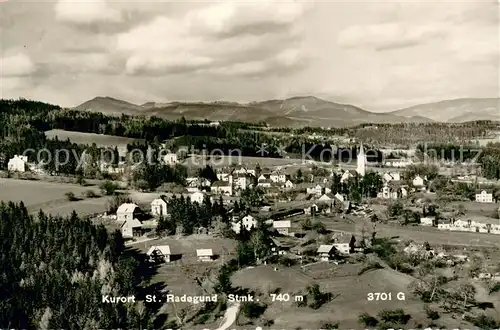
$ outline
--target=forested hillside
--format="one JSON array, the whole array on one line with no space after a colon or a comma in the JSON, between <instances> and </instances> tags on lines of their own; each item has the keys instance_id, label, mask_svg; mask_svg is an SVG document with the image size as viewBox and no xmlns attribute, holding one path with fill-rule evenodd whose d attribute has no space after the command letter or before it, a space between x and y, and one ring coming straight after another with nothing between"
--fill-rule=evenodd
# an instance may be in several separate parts
<instances>
[{"instance_id":1,"label":"forested hillside","mask_svg":"<svg viewBox=\"0 0 500 330\"><path fill-rule=\"evenodd\" d=\"M40 212L37 220L30 216L23 204L4 203L0 205L0 280L0 327L22 329L106 329L147 327L149 318L141 314L141 322L137 310L130 305L118 304L102 304L102 294L126 296L135 294L136 283L136 260L123 257L124 243L119 231L109 235L103 226L96 227L89 222L79 219L76 214L66 219L49 217Z\"/></svg>"}]
</instances>

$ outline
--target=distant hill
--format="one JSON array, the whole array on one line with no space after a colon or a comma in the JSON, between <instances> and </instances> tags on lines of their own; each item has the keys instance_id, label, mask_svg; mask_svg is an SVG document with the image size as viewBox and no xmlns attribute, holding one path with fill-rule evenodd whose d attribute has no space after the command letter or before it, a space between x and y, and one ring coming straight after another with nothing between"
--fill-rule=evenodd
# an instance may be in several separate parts
<instances>
[{"instance_id":1,"label":"distant hill","mask_svg":"<svg viewBox=\"0 0 500 330\"><path fill-rule=\"evenodd\" d=\"M109 97L97 97L76 107L77 110L98 111L110 115L136 115L155 116L168 119L177 119L183 117L194 120L229 121L256 122L265 122L272 126L301 127L305 126L340 127L351 126L364 123L390 123L413 122L428 122L433 121L420 115L409 117L400 116L390 113L373 113L352 105L336 103L311 96L294 97L283 100L269 100L244 104L226 101L204 102L173 102L163 103L149 102L139 105Z\"/></svg>"},{"instance_id":2,"label":"distant hill","mask_svg":"<svg viewBox=\"0 0 500 330\"><path fill-rule=\"evenodd\" d=\"M350 126L363 123L390 123L413 122L433 122L429 119L418 115L413 118L408 118L391 114L370 112L355 106L347 104L341 104L325 100L312 96L305 96L301 97L294 97L283 100L273 100L258 102L253 102L248 105L256 107L263 108L277 114L286 115L293 119L308 123L309 126Z\"/></svg>"},{"instance_id":3,"label":"distant hill","mask_svg":"<svg viewBox=\"0 0 500 330\"><path fill-rule=\"evenodd\" d=\"M390 112L393 115L406 117L421 116L429 118L435 121L446 122L463 122L475 120L500 120L500 98L464 98L462 99L448 100L432 103L418 105L403 109Z\"/></svg>"},{"instance_id":4,"label":"distant hill","mask_svg":"<svg viewBox=\"0 0 500 330\"><path fill-rule=\"evenodd\" d=\"M131 115L140 115L145 109L138 105L133 104L129 102L109 97L97 97L85 102L74 108L75 110L90 111L97 112L101 112L108 115L119 116L122 114Z\"/></svg>"}]
</instances>

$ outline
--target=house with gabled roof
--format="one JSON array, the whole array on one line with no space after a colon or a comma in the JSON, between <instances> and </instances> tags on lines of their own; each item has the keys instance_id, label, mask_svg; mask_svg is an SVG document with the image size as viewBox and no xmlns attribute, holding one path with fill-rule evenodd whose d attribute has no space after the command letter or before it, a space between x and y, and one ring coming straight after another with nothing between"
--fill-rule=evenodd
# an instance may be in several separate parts
<instances>
[{"instance_id":1,"label":"house with gabled roof","mask_svg":"<svg viewBox=\"0 0 500 330\"><path fill-rule=\"evenodd\" d=\"M133 203L124 203L119 206L116 212L117 216L117 221L122 221L131 220L134 218L139 217L142 213L142 212L138 205L137 205Z\"/></svg>"},{"instance_id":2,"label":"house with gabled roof","mask_svg":"<svg viewBox=\"0 0 500 330\"><path fill-rule=\"evenodd\" d=\"M320 245L317 251L317 254L321 261L329 261L335 254L335 249L334 245Z\"/></svg>"},{"instance_id":3,"label":"house with gabled roof","mask_svg":"<svg viewBox=\"0 0 500 330\"><path fill-rule=\"evenodd\" d=\"M151 262L164 262L169 263L171 260L171 253L170 246L168 245L160 245L156 246L151 246L147 252L146 254L149 258L150 263Z\"/></svg>"},{"instance_id":4,"label":"house with gabled roof","mask_svg":"<svg viewBox=\"0 0 500 330\"><path fill-rule=\"evenodd\" d=\"M197 257L199 261L210 261L214 260L215 256L212 250L213 249L197 249L196 251Z\"/></svg>"},{"instance_id":5,"label":"house with gabled roof","mask_svg":"<svg viewBox=\"0 0 500 330\"><path fill-rule=\"evenodd\" d=\"M131 218L133 219L129 219L125 220L121 226L121 232L123 237L126 238L130 238L142 236L144 233L142 221L136 218Z\"/></svg>"},{"instance_id":6,"label":"house with gabled roof","mask_svg":"<svg viewBox=\"0 0 500 330\"><path fill-rule=\"evenodd\" d=\"M162 195L151 202L151 215L156 216L164 216L168 215L167 208L168 204L166 196Z\"/></svg>"},{"instance_id":7,"label":"house with gabled roof","mask_svg":"<svg viewBox=\"0 0 500 330\"><path fill-rule=\"evenodd\" d=\"M279 233L283 235L290 235L291 225L291 221L289 220L284 220L280 221L274 221L273 223L273 227Z\"/></svg>"}]
</instances>

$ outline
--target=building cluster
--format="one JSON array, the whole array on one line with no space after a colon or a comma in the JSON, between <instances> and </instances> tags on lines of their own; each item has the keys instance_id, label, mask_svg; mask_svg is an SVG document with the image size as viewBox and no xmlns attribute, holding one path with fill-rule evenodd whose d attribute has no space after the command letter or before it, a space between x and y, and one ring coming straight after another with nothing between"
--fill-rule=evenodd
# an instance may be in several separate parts
<instances>
[{"instance_id":1,"label":"building cluster","mask_svg":"<svg viewBox=\"0 0 500 330\"><path fill-rule=\"evenodd\" d=\"M437 228L440 230L458 231L467 232L485 233L494 234L500 234L500 220L491 221L490 218L484 218L480 221L471 219L453 219L449 221L437 223Z\"/></svg>"}]
</instances>

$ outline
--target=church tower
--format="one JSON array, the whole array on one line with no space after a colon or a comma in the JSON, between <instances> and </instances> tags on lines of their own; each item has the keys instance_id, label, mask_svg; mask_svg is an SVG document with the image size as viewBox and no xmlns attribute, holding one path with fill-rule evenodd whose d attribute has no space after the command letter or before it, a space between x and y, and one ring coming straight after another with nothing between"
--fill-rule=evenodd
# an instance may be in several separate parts
<instances>
[{"instance_id":1,"label":"church tower","mask_svg":"<svg viewBox=\"0 0 500 330\"><path fill-rule=\"evenodd\" d=\"M359 152L357 155L357 172L360 176L364 176L366 171L366 155L365 155L363 146L361 143Z\"/></svg>"}]
</instances>

